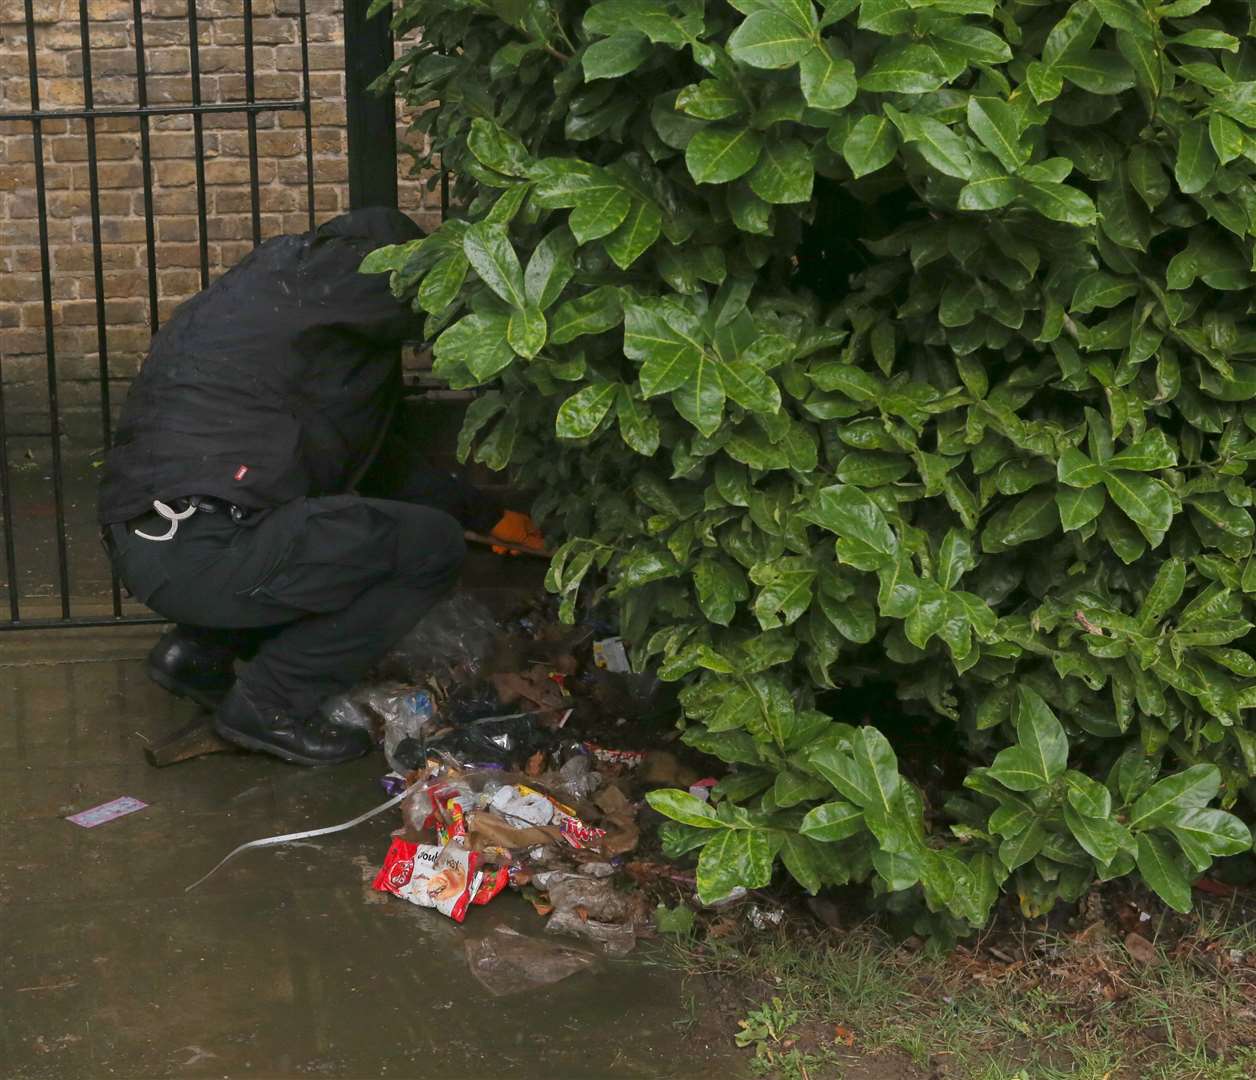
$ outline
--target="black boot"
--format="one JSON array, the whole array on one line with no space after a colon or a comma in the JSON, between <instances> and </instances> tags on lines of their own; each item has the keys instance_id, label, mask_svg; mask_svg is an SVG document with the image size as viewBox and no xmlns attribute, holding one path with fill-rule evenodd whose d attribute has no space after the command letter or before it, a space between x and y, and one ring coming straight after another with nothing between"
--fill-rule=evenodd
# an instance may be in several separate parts
<instances>
[{"instance_id":1,"label":"black boot","mask_svg":"<svg viewBox=\"0 0 1256 1080\"><path fill-rule=\"evenodd\" d=\"M234 684L233 653L222 645L199 640L176 627L165 634L148 654L147 673L154 682L175 695L190 699L210 710L216 708Z\"/></svg>"},{"instance_id":2,"label":"black boot","mask_svg":"<svg viewBox=\"0 0 1256 1080\"><path fill-rule=\"evenodd\" d=\"M290 763L305 765L325 765L343 763L367 754L374 746L371 735L365 730L334 725L319 714L302 719L289 716L278 710L260 708L247 693L238 681L216 711L214 729L225 740L246 749L270 754Z\"/></svg>"}]
</instances>

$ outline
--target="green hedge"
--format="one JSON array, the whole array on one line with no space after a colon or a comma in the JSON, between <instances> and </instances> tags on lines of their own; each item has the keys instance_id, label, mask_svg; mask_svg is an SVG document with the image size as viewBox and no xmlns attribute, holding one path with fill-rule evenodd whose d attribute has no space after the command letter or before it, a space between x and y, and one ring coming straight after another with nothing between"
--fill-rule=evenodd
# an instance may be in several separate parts
<instances>
[{"instance_id":1,"label":"green hedge","mask_svg":"<svg viewBox=\"0 0 1256 1080\"><path fill-rule=\"evenodd\" d=\"M544 492L536 510L562 543L549 577L570 613L582 587L618 601L637 662L684 681L685 741L736 766L707 805L679 791L655 794L673 855L697 849L700 896L768 883L778 859L807 890L856 880L940 930L982 925L1002 889L1034 915L1102 880L1137 872L1173 908L1190 907L1191 881L1217 857L1249 851L1252 837L1234 807L1256 771L1256 734L1243 719L1256 700L1251 464L1256 458L1256 329L1250 314L1256 203L1256 53L1250 4L1223 0L828 0L404 0L395 23L423 34L390 74L431 142L419 162L448 168L460 213L427 240L375 253L368 264L429 314L438 372L454 387L491 386L469 410L461 451L494 468L514 467ZM883 732L833 712L831 688L888 679L909 710L960 745L969 772L948 789L909 782Z\"/></svg>"}]
</instances>

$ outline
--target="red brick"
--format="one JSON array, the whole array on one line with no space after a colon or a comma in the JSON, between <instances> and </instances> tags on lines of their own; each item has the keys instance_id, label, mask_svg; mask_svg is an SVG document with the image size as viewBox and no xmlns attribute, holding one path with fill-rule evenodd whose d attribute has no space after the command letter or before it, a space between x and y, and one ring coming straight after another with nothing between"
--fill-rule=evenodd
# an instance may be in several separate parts
<instances>
[{"instance_id":1,"label":"red brick","mask_svg":"<svg viewBox=\"0 0 1256 1080\"><path fill-rule=\"evenodd\" d=\"M40 276L35 274L10 274L0 274L0 302L29 301L37 300L42 298L42 280Z\"/></svg>"},{"instance_id":2,"label":"red brick","mask_svg":"<svg viewBox=\"0 0 1256 1080\"><path fill-rule=\"evenodd\" d=\"M136 58L132 48L104 48L96 40L93 32L92 53L93 90L95 93L97 80L102 77L115 76L125 76L134 77L136 72ZM83 74L83 58L80 50L73 48L64 54L65 74L80 79ZM41 72L44 66L41 59Z\"/></svg>"},{"instance_id":3,"label":"red brick","mask_svg":"<svg viewBox=\"0 0 1256 1080\"><path fill-rule=\"evenodd\" d=\"M344 98L344 75L340 72L320 72L311 74L310 79L311 96L318 99Z\"/></svg>"},{"instance_id":4,"label":"red brick","mask_svg":"<svg viewBox=\"0 0 1256 1080\"><path fill-rule=\"evenodd\" d=\"M170 132L163 131L151 133L149 138L150 154L153 159L172 158L190 158L194 152L194 135L190 132Z\"/></svg>"},{"instance_id":5,"label":"red brick","mask_svg":"<svg viewBox=\"0 0 1256 1080\"><path fill-rule=\"evenodd\" d=\"M54 247L51 254L53 266L58 273L66 271L90 271L93 267L93 250L89 243L75 245ZM101 263L104 270L133 268L138 265L143 249L130 244L106 243L101 245Z\"/></svg>"},{"instance_id":6,"label":"red brick","mask_svg":"<svg viewBox=\"0 0 1256 1080\"><path fill-rule=\"evenodd\" d=\"M272 131L258 133L258 148L259 156L268 157L289 157L304 152L304 138L302 133L290 131ZM339 143L328 140L327 150L340 150ZM332 132L338 136L340 132Z\"/></svg>"},{"instance_id":7,"label":"red brick","mask_svg":"<svg viewBox=\"0 0 1256 1080\"><path fill-rule=\"evenodd\" d=\"M143 172L139 163L106 163L98 166L97 172L98 178L98 183L101 188L136 188L143 184Z\"/></svg>"},{"instance_id":8,"label":"red brick","mask_svg":"<svg viewBox=\"0 0 1256 1080\"><path fill-rule=\"evenodd\" d=\"M188 296L199 290L200 284L199 274L196 270L182 269L164 269L159 271L160 294L164 296Z\"/></svg>"},{"instance_id":9,"label":"red brick","mask_svg":"<svg viewBox=\"0 0 1256 1080\"><path fill-rule=\"evenodd\" d=\"M248 184L250 180L250 166L246 160L220 158L206 162L205 168L206 184L211 185ZM276 174L276 162L272 160L258 160L258 170L260 183L265 184L273 180Z\"/></svg>"},{"instance_id":10,"label":"red brick","mask_svg":"<svg viewBox=\"0 0 1256 1080\"><path fill-rule=\"evenodd\" d=\"M151 104L191 103L192 99L192 90L190 76L155 76L147 80L148 99Z\"/></svg>"},{"instance_id":11,"label":"red brick","mask_svg":"<svg viewBox=\"0 0 1256 1080\"><path fill-rule=\"evenodd\" d=\"M142 321L143 325L111 328L109 335L109 342L111 349L142 353L146 351L151 340L151 336L148 326L148 309L145 301Z\"/></svg>"},{"instance_id":12,"label":"red brick","mask_svg":"<svg viewBox=\"0 0 1256 1080\"><path fill-rule=\"evenodd\" d=\"M344 67L344 51L342 43L314 43L308 47L309 64L311 72L324 71L342 71ZM299 45L276 46L274 64L279 71L300 71L302 67L301 49Z\"/></svg>"},{"instance_id":13,"label":"red brick","mask_svg":"<svg viewBox=\"0 0 1256 1080\"><path fill-rule=\"evenodd\" d=\"M101 221L101 232L102 240L106 243L133 243L142 244L145 239L145 228L143 220L132 218L109 218ZM90 241L90 226L84 226L85 239Z\"/></svg>"},{"instance_id":14,"label":"red brick","mask_svg":"<svg viewBox=\"0 0 1256 1080\"><path fill-rule=\"evenodd\" d=\"M194 188L186 188L158 190L154 192L154 215L159 216L164 214L181 213L192 213L196 212L198 204L197 194ZM137 195L135 205L137 214L143 214L142 202Z\"/></svg>"},{"instance_id":15,"label":"red brick","mask_svg":"<svg viewBox=\"0 0 1256 1080\"><path fill-rule=\"evenodd\" d=\"M200 254L199 245L192 243L169 243L160 245L158 252L158 265L163 269L172 267L195 268L200 266Z\"/></svg>"},{"instance_id":16,"label":"red brick","mask_svg":"<svg viewBox=\"0 0 1256 1080\"><path fill-rule=\"evenodd\" d=\"M172 45L182 45L186 48L189 39L186 18L186 5L183 5L183 16L172 18L155 18L148 15L149 5L145 5L146 9L143 32L146 53L155 46ZM198 40L204 40L210 24L199 26Z\"/></svg>"},{"instance_id":17,"label":"red brick","mask_svg":"<svg viewBox=\"0 0 1256 1080\"><path fill-rule=\"evenodd\" d=\"M160 262L165 244L173 242L182 243L194 243L198 241L199 234L197 218L190 216L171 217L163 216L156 221L158 244L158 257Z\"/></svg>"},{"instance_id":18,"label":"red brick","mask_svg":"<svg viewBox=\"0 0 1256 1080\"><path fill-rule=\"evenodd\" d=\"M146 272L139 270L123 270L121 271L110 271L103 274L104 289L106 296L127 299L136 299L147 300L148 276Z\"/></svg>"},{"instance_id":19,"label":"red brick","mask_svg":"<svg viewBox=\"0 0 1256 1080\"><path fill-rule=\"evenodd\" d=\"M153 163L154 185L164 188L183 187L194 185L196 181L196 170L195 163L191 160L164 160Z\"/></svg>"},{"instance_id":20,"label":"red brick","mask_svg":"<svg viewBox=\"0 0 1256 1080\"><path fill-rule=\"evenodd\" d=\"M43 306L41 302L24 303L19 306L22 326L29 329L36 329L43 328L45 323ZM55 327L63 321L63 308L59 305L54 305L52 313L52 324Z\"/></svg>"},{"instance_id":21,"label":"red brick","mask_svg":"<svg viewBox=\"0 0 1256 1080\"><path fill-rule=\"evenodd\" d=\"M47 207L49 215L55 218L63 218L86 215L90 212L90 196L88 191L75 191L71 192L58 192L50 193L47 199Z\"/></svg>"}]
</instances>

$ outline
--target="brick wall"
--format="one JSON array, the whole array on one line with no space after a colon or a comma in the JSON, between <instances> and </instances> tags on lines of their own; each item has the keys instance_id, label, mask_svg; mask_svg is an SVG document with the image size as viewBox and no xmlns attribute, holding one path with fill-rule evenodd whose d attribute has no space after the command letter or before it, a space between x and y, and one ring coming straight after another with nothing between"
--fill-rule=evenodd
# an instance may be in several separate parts
<instances>
[{"instance_id":1,"label":"brick wall","mask_svg":"<svg viewBox=\"0 0 1256 1080\"><path fill-rule=\"evenodd\" d=\"M55 349L64 429L68 437L90 447L100 442L99 361L85 121L58 119L43 124ZM48 432L45 335L33 149L30 124L0 121L0 358L9 434L29 437ZM142 359L149 339L148 281L139 123L135 118L100 118L95 123L109 378L115 407ZM200 252L193 122L187 115L151 118L150 131L160 318L200 287ZM341 0L307 0L316 221L324 221L348 206ZM204 116L204 147L208 258L211 280L252 248L247 128L244 113ZM258 114L257 127L262 238L307 229L304 118L294 111ZM85 104L78 0L33 0L42 108L80 108ZM132 0L88 0L93 90L97 107L137 104ZM149 104L191 103L187 0L141 0ZM197 0L202 102L245 101L243 0ZM302 93L298 0L252 0L257 99L298 99ZM22 110L30 103L23 0L0 0L0 112ZM401 206L430 228L438 214L438 199L412 179L400 184Z\"/></svg>"}]
</instances>

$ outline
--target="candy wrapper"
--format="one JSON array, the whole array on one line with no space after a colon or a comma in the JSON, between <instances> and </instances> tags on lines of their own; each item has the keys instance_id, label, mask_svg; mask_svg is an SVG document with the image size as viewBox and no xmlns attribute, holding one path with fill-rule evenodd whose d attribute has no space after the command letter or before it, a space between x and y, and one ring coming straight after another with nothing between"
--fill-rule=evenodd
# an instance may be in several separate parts
<instances>
[{"instance_id":1,"label":"candy wrapper","mask_svg":"<svg viewBox=\"0 0 1256 1080\"><path fill-rule=\"evenodd\" d=\"M606 830L588 825L578 817L574 809L525 785L516 785L514 789L524 797L537 797L547 800L555 809L550 823L557 826L564 839L574 848L584 848L594 846L606 835Z\"/></svg>"},{"instance_id":2,"label":"candy wrapper","mask_svg":"<svg viewBox=\"0 0 1256 1080\"><path fill-rule=\"evenodd\" d=\"M464 920L467 908L481 887L481 876L478 872L479 853L461 848L456 842L444 846L412 844L395 837L374 885L377 890L390 892L420 906L433 907L459 924Z\"/></svg>"},{"instance_id":3,"label":"candy wrapper","mask_svg":"<svg viewBox=\"0 0 1256 1080\"><path fill-rule=\"evenodd\" d=\"M472 801L465 792L453 787L438 787L430 790L429 794L432 810L429 823L435 826L438 838L442 845L448 844L450 840L466 836L466 825L465 821L466 805Z\"/></svg>"},{"instance_id":4,"label":"candy wrapper","mask_svg":"<svg viewBox=\"0 0 1256 1080\"><path fill-rule=\"evenodd\" d=\"M615 765L621 765L628 768L635 768L643 762L646 756L645 751L639 751L612 749L599 746L591 742L584 742L583 749L588 753L599 763Z\"/></svg>"},{"instance_id":5,"label":"candy wrapper","mask_svg":"<svg viewBox=\"0 0 1256 1080\"><path fill-rule=\"evenodd\" d=\"M471 901L474 905L484 905L488 903L504 890L510 882L510 866L500 866L494 870L490 869L481 876L480 883Z\"/></svg>"}]
</instances>

